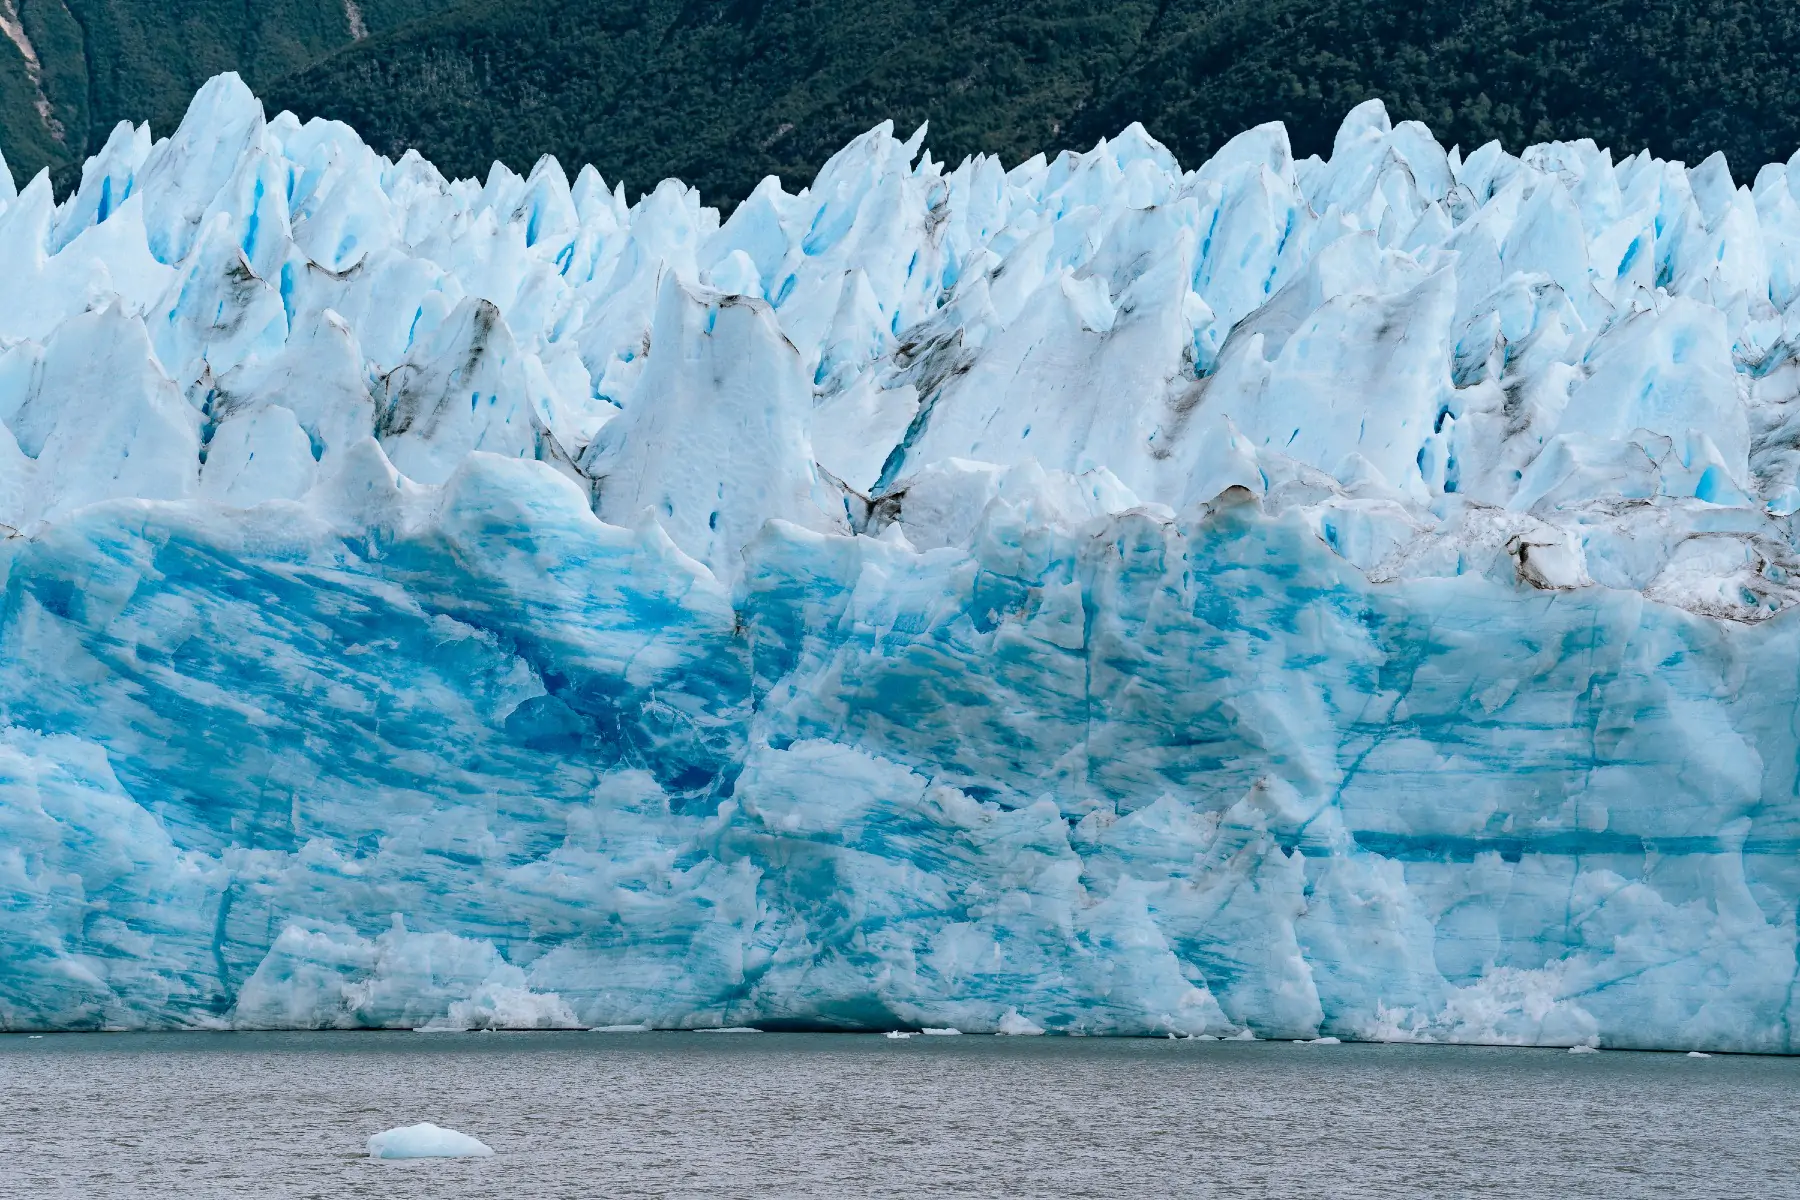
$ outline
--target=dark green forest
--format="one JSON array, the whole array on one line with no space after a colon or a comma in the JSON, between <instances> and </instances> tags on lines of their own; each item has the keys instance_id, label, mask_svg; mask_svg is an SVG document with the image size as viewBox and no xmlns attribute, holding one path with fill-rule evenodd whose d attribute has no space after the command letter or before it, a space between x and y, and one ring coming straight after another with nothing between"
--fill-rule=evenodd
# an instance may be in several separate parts
<instances>
[{"instance_id":1,"label":"dark green forest","mask_svg":"<svg viewBox=\"0 0 1800 1200\"><path fill-rule=\"evenodd\" d=\"M415 0L0 0L17 11L43 65L33 78L13 45L1 44L0 143L19 178L47 164L65 181L120 117L171 129L194 86L219 69L238 68L274 109L344 119L389 154L413 145L453 174L482 174L495 158L523 171L546 152L570 164L590 161L634 195L672 174L698 184L708 202L731 204L769 172L803 181L848 138L887 117L904 131L929 118L933 154L950 162L980 150L1013 162L1038 151L1085 145L1137 119L1191 166L1248 125L1283 119L1300 154L1326 151L1343 112L1371 95L1384 98L1394 119L1418 118L1466 150L1495 137L1515 151L1535 139L1590 137L1622 154L1643 148L1692 162L1723 149L1741 178L1800 147L1800 6L1786 0L1274 0L648 0L630 5L577 0L469 0L446 7ZM62 134L47 127L34 106L46 100Z\"/></svg>"},{"instance_id":2,"label":"dark green forest","mask_svg":"<svg viewBox=\"0 0 1800 1200\"><path fill-rule=\"evenodd\" d=\"M80 160L100 147L118 120L149 121L158 135L174 129L198 85L220 71L237 70L259 92L370 34L375 35L442 7L422 0L147 0L0 0L0 25L10 25L0 43L0 148L19 183L48 166L61 184L77 180ZM23 48L28 45L37 60L35 70L28 62Z\"/></svg>"}]
</instances>

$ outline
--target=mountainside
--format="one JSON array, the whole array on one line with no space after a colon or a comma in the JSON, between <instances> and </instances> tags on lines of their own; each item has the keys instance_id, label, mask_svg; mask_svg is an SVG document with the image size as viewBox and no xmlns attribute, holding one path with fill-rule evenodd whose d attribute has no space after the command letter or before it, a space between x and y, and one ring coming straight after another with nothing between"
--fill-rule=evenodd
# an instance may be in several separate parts
<instances>
[{"instance_id":1,"label":"mountainside","mask_svg":"<svg viewBox=\"0 0 1800 1200\"><path fill-rule=\"evenodd\" d=\"M953 160L983 149L1010 161L1069 142L1083 108L1126 71L1157 23L1154 0L1083 3L1078 0L883 0L869 5L842 0L743 2L661 0L597 13L579 0L533 0L501 7L478 0L322 63L269 92L270 104L345 119L386 152L414 145L449 172L481 175L496 157L522 170L547 151L567 162L593 162L605 176L642 191L671 175L697 186L708 201L740 199L766 174L809 178L836 147L881 120L891 118L906 131L929 117L934 151Z\"/></svg>"},{"instance_id":2,"label":"mountainside","mask_svg":"<svg viewBox=\"0 0 1800 1200\"><path fill-rule=\"evenodd\" d=\"M423 0L99 0L0 0L0 149L20 184L45 166L70 186L81 160L99 149L118 120L149 121L158 136L172 131L196 89L213 74L234 69L255 87L314 63L335 48L388 29L438 7Z\"/></svg>"},{"instance_id":3,"label":"mountainside","mask_svg":"<svg viewBox=\"0 0 1800 1200\"><path fill-rule=\"evenodd\" d=\"M578 0L475 1L340 52L270 90L271 103L347 120L390 155L412 145L452 172L479 175L495 157L522 171L546 151L644 191L669 175L697 185L710 203L739 200L765 173L808 179L835 147L886 117L904 131L929 117L933 152L952 163L981 150L1013 162L1038 151L1083 146L1139 120L1186 164L1200 162L1237 131L1269 119L1287 123L1297 155L1326 152L1343 111L1380 95L1395 119L1420 118L1466 152L1495 137L1516 153L1528 141L1588 136L1622 154L1642 149L1695 162L1717 149L1739 166L1788 158L1800 139L1800 10L1782 0L1482 0L1423 5L1402 0L972 0L664 0L601 12Z\"/></svg>"},{"instance_id":4,"label":"mountainside","mask_svg":"<svg viewBox=\"0 0 1800 1200\"><path fill-rule=\"evenodd\" d=\"M1380 95L1395 118L1418 118L1467 151L1494 137L1515 151L1529 141L1588 136L1622 154L1644 148L1693 162L1718 149L1737 165L1787 158L1800 140L1800 10L1782 0L1484 0L1422 5L1395 0L866 0L657 0L601 7L583 0L472 0L441 7L414 0L276 0L250 5L211 0L0 0L0 146L20 183L46 164L66 191L81 155L98 149L118 119L149 120L158 135L169 132L195 86L215 72L234 68L276 106L344 119L390 157L414 146L451 173L482 176L495 158L524 171L543 153L594 165L636 193L671 175L698 186L709 202L735 203L766 173L808 179L834 148L884 118L905 130L929 118L933 151L951 162L978 151L1007 160L1086 145L1139 119L1186 164L1201 161L1240 128L1282 119L1300 155L1325 152L1342 111Z\"/></svg>"}]
</instances>

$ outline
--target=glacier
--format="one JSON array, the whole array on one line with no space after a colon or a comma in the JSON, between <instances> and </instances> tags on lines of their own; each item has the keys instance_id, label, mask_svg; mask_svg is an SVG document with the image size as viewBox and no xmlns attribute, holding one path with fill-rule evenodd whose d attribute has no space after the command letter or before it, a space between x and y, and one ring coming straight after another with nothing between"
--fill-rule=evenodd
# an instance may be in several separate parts
<instances>
[{"instance_id":1,"label":"glacier","mask_svg":"<svg viewBox=\"0 0 1800 1200\"><path fill-rule=\"evenodd\" d=\"M884 124L846 146L797 194L768 179L725 218L676 180L631 202L590 167L449 181L416 153L386 159L342 124L274 117L230 74L207 83L172 136L122 123L60 204L42 174L20 192L0 173L0 1024L0 1028L829 1028L1393 1040L1794 1052L1800 838L1800 156L1738 187L1722 156L1691 166L1579 142L1452 151L1372 100L1349 113L1327 158L1296 159L1281 125L1253 128L1189 171L1136 125L1084 153L946 166Z\"/></svg>"}]
</instances>

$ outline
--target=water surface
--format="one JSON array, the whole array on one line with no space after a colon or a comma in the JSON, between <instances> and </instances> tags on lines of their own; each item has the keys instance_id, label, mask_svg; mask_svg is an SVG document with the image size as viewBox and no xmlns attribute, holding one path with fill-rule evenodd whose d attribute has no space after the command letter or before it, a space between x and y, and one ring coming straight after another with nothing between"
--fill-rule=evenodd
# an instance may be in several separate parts
<instances>
[{"instance_id":1,"label":"water surface","mask_svg":"<svg viewBox=\"0 0 1800 1200\"><path fill-rule=\"evenodd\" d=\"M0 1195L43 1197L828 1197L905 1196L1032 1197L1769 1196L1798 1194L1800 1060L1447 1047L981 1037L892 1039L845 1035L269 1033L0 1036ZM425 1119L476 1135L497 1151L493 1159L382 1163L363 1156L368 1134Z\"/></svg>"}]
</instances>

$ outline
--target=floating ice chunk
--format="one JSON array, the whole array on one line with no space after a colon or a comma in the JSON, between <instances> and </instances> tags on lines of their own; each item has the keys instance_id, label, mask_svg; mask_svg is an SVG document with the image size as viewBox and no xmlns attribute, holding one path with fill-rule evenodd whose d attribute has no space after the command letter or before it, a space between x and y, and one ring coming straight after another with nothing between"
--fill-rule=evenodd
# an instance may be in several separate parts
<instances>
[{"instance_id":1,"label":"floating ice chunk","mask_svg":"<svg viewBox=\"0 0 1800 1200\"><path fill-rule=\"evenodd\" d=\"M494 1151L478 1139L457 1131L426 1122L392 1129L367 1138L367 1151L370 1158L392 1160L426 1158L463 1157L493 1157Z\"/></svg>"},{"instance_id":2,"label":"floating ice chunk","mask_svg":"<svg viewBox=\"0 0 1800 1200\"><path fill-rule=\"evenodd\" d=\"M602 1033L644 1033L652 1031L652 1026L645 1024L617 1024L593 1027L589 1032Z\"/></svg>"},{"instance_id":3,"label":"floating ice chunk","mask_svg":"<svg viewBox=\"0 0 1800 1200\"><path fill-rule=\"evenodd\" d=\"M1016 1008L1009 1008L998 1023L997 1034L1003 1036L1038 1036L1043 1034L1045 1030L1019 1013Z\"/></svg>"},{"instance_id":4,"label":"floating ice chunk","mask_svg":"<svg viewBox=\"0 0 1800 1200\"><path fill-rule=\"evenodd\" d=\"M962 1033L959 1029L947 1027L943 1028L926 1027L921 1031L924 1035L931 1036L958 1036Z\"/></svg>"},{"instance_id":5,"label":"floating ice chunk","mask_svg":"<svg viewBox=\"0 0 1800 1200\"><path fill-rule=\"evenodd\" d=\"M696 1033L717 1034L754 1034L764 1032L756 1027L739 1026L737 1027L717 1027L696 1029L692 1031Z\"/></svg>"},{"instance_id":6,"label":"floating ice chunk","mask_svg":"<svg viewBox=\"0 0 1800 1200\"><path fill-rule=\"evenodd\" d=\"M1592 1054L1599 1053L1599 1049L1595 1046L1584 1044L1579 1044L1569 1047L1568 1053L1573 1054Z\"/></svg>"},{"instance_id":7,"label":"floating ice chunk","mask_svg":"<svg viewBox=\"0 0 1800 1200\"><path fill-rule=\"evenodd\" d=\"M1686 1056L1687 1058L1706 1059L1713 1056L1708 1053L1697 1051L1689 1051Z\"/></svg>"},{"instance_id":8,"label":"floating ice chunk","mask_svg":"<svg viewBox=\"0 0 1800 1200\"><path fill-rule=\"evenodd\" d=\"M902 1040L910 1038L914 1036L913 1032L894 1030L886 1032L884 1036L888 1039L895 1040Z\"/></svg>"}]
</instances>

